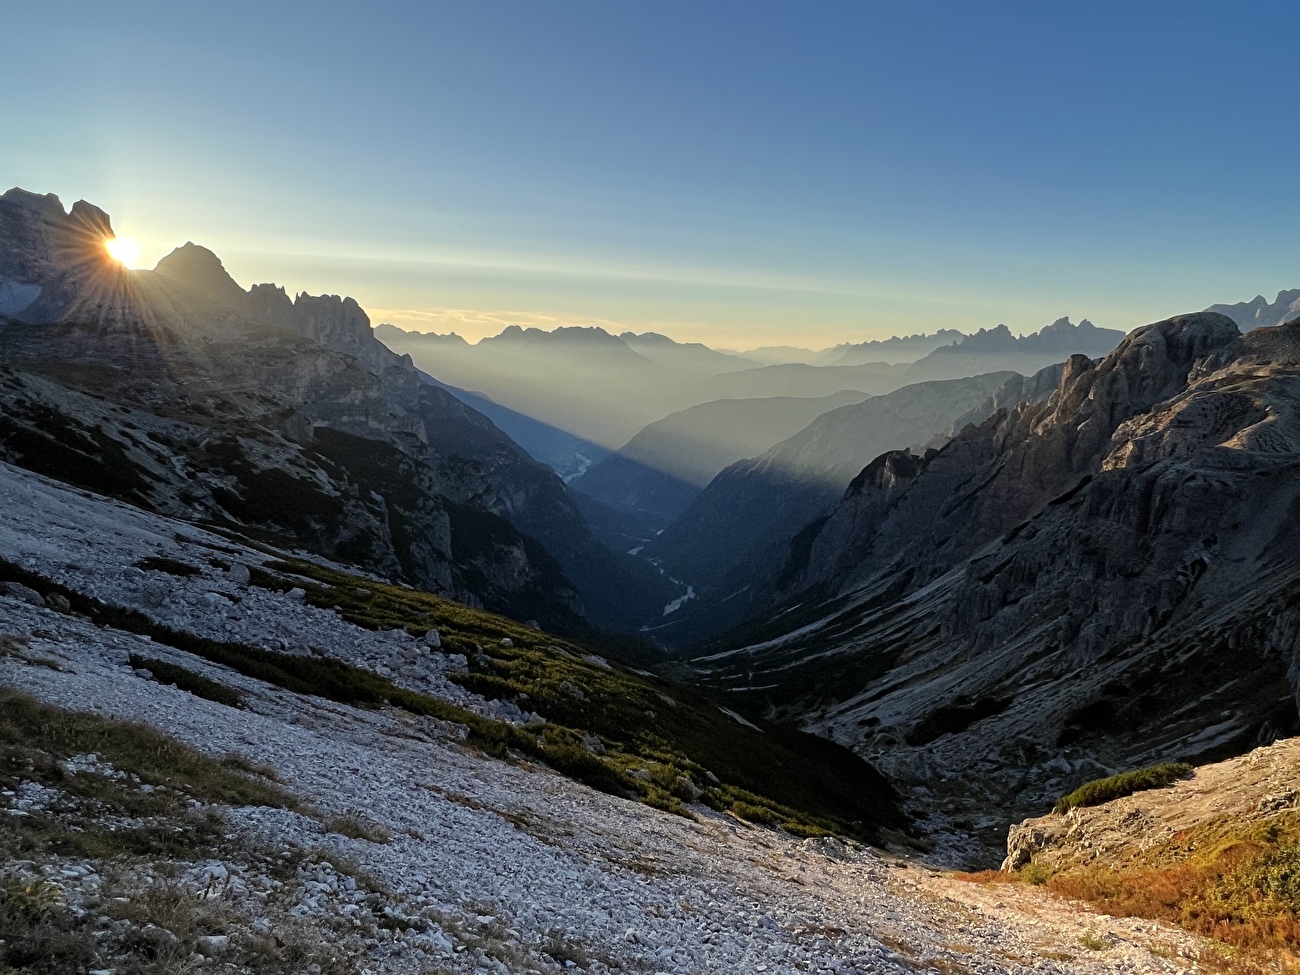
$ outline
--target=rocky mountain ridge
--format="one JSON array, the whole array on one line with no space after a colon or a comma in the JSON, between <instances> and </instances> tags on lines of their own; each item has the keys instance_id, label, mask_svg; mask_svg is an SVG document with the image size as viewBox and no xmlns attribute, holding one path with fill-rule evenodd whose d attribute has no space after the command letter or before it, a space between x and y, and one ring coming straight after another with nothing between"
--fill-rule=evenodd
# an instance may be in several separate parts
<instances>
[{"instance_id":1,"label":"rocky mountain ridge","mask_svg":"<svg viewBox=\"0 0 1300 975\"><path fill-rule=\"evenodd\" d=\"M1125 333L1116 330L1099 328L1085 318L1076 326L1065 316L1033 333L1016 337L1005 324L980 330L957 341L937 348L928 355L915 361L903 375L906 382L952 378L1000 370L1009 370L1029 375L1076 354L1096 359L1109 353L1123 340Z\"/></svg>"},{"instance_id":2,"label":"rocky mountain ridge","mask_svg":"<svg viewBox=\"0 0 1300 975\"><path fill-rule=\"evenodd\" d=\"M24 377L13 377L6 419L8 457L56 471L77 457L105 458L171 484L169 506L284 533L331 555L349 553L374 569L400 568L410 581L516 613L526 604L554 625L573 626L580 611L604 626L629 626L624 590L642 588L656 605L673 592L653 571L597 543L558 477L531 459L482 416L421 376L412 363L375 341L365 312L350 298L300 295L292 302L281 288L262 284L245 291L228 276L215 254L191 243L166 256L152 272L129 272L105 258L102 241L113 232L105 214L84 218L84 206L66 215L56 200L10 191L0 202L8 273L22 272L41 295L0 328L0 343L8 365L40 379L40 409L20 390L36 388ZM90 395L182 425L157 432L172 442L150 442L82 416ZM228 494L185 490L197 472ZM445 588L460 573L458 589ZM157 471L174 470L180 481Z\"/></svg>"},{"instance_id":3,"label":"rocky mountain ridge","mask_svg":"<svg viewBox=\"0 0 1300 975\"><path fill-rule=\"evenodd\" d=\"M793 717L855 749L973 824L992 826L989 810L1025 814L1088 778L1169 758L1214 759L1297 730L1300 567L1291 555L1300 447L1300 323L1241 334L1224 315L1185 315L1137 330L1103 361L1072 356L1047 401L1006 408L932 452L884 455L863 470L828 519L791 551L785 603L738 643L692 662L743 701Z\"/></svg>"},{"instance_id":4,"label":"rocky mountain ridge","mask_svg":"<svg viewBox=\"0 0 1300 975\"><path fill-rule=\"evenodd\" d=\"M1262 295L1258 295L1249 302L1211 305L1206 311L1222 314L1232 319L1243 330L1266 326L1279 325L1300 316L1300 289L1279 290L1274 301L1270 302Z\"/></svg>"}]
</instances>

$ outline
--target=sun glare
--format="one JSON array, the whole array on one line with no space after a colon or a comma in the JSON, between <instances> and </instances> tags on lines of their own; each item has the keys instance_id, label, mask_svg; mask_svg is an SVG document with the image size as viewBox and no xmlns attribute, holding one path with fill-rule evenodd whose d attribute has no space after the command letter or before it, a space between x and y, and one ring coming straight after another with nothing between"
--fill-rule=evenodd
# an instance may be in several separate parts
<instances>
[{"instance_id":1,"label":"sun glare","mask_svg":"<svg viewBox=\"0 0 1300 975\"><path fill-rule=\"evenodd\" d=\"M139 248L133 240L123 237L114 237L105 239L104 245L110 257L127 268L133 268L139 256Z\"/></svg>"}]
</instances>

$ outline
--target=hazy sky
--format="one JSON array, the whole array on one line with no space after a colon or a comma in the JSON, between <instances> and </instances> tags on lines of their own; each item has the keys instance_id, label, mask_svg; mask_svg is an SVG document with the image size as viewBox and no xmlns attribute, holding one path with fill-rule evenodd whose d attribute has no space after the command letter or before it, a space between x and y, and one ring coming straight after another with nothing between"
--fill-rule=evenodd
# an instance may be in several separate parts
<instances>
[{"instance_id":1,"label":"hazy sky","mask_svg":"<svg viewBox=\"0 0 1300 975\"><path fill-rule=\"evenodd\" d=\"M1001 322L1027 332L1064 313L1125 329L1171 314L1300 285L1300 247L1292 228L1300 191L1300 83L1290 45L1300 31L1300 3L967 3L557 2L73 3L45 0L4 5L4 96L0 101L0 183L99 202L141 246L143 264L190 238L215 249L241 284L273 279L292 290L354 294L378 321L479 337L509 323L602 323L736 347L783 343L816 346L947 326L969 329Z\"/></svg>"}]
</instances>

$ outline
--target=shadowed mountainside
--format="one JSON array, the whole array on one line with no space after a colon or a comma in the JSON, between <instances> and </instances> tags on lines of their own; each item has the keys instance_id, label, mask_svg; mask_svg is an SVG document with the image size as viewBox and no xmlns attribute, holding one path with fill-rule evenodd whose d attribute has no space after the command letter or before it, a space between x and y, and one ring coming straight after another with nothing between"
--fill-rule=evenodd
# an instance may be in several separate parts
<instances>
[{"instance_id":1,"label":"shadowed mountainside","mask_svg":"<svg viewBox=\"0 0 1300 975\"><path fill-rule=\"evenodd\" d=\"M954 422L985 409L993 411L995 395L1010 383L1019 397L1025 379L1015 374L997 374L969 379L915 385L822 414L803 430L754 459L742 460L719 473L685 513L646 546L645 555L658 560L669 574L694 586L699 600L683 606L650 630L668 645L681 646L744 620L764 587L780 567L791 538L810 521L826 513L861 466L887 449L925 443L949 433Z\"/></svg>"},{"instance_id":2,"label":"shadowed mountainside","mask_svg":"<svg viewBox=\"0 0 1300 975\"><path fill-rule=\"evenodd\" d=\"M1072 356L1049 399L1004 409L932 452L880 456L860 474L826 520L809 528L781 574L781 604L692 663L698 673L751 706L788 716L871 757L896 777L939 792L954 815L1026 815L1085 779L1172 758L1214 759L1296 731L1300 660L1300 566L1294 558L1300 484L1300 322L1240 335L1232 321L1215 313L1182 316L1137 330L1100 363Z\"/></svg>"},{"instance_id":3,"label":"shadowed mountainside","mask_svg":"<svg viewBox=\"0 0 1300 975\"><path fill-rule=\"evenodd\" d=\"M823 412L867 399L867 394L846 390L823 398L780 397L722 400L691 407L648 425L615 453L606 457L572 482L574 488L612 507L642 519L651 531L664 528L687 508L704 487L724 468L742 459L759 455L775 444L800 431Z\"/></svg>"}]
</instances>

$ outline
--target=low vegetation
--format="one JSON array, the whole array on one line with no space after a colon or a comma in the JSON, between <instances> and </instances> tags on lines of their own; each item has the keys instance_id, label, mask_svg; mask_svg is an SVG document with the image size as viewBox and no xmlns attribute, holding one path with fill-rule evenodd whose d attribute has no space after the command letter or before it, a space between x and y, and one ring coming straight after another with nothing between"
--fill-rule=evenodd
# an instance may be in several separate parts
<instances>
[{"instance_id":1,"label":"low vegetation","mask_svg":"<svg viewBox=\"0 0 1300 975\"><path fill-rule=\"evenodd\" d=\"M1193 772L1193 767L1186 763L1163 763L1156 765L1121 773L1106 778L1090 781L1057 801L1054 807L1055 814L1063 814L1076 807L1087 807L1099 805L1143 791L1167 787Z\"/></svg>"},{"instance_id":2,"label":"low vegetation","mask_svg":"<svg viewBox=\"0 0 1300 975\"><path fill-rule=\"evenodd\" d=\"M243 699L239 693L228 687L186 668L154 658L131 654L129 659L132 668L148 671L154 680L163 685L173 685L196 696L237 709L243 707Z\"/></svg>"},{"instance_id":3,"label":"low vegetation","mask_svg":"<svg viewBox=\"0 0 1300 975\"><path fill-rule=\"evenodd\" d=\"M1223 814L1130 853L1106 857L1102 863L1050 865L1039 857L1013 874L990 871L958 877L976 883L1031 883L1071 900L1086 901L1099 911L1115 916L1155 919L1210 938L1223 947L1209 950L1200 961L1205 969L1243 975L1262 975L1266 972L1300 972L1300 809L1286 808L1258 820ZM1169 763L1089 783L1062 799L1056 811L1099 804L1143 790L1166 786L1193 771L1187 764Z\"/></svg>"},{"instance_id":4,"label":"low vegetation","mask_svg":"<svg viewBox=\"0 0 1300 975\"><path fill-rule=\"evenodd\" d=\"M42 704L14 690L0 689L0 789L12 794L42 797L40 803L0 818L0 971L6 975L78 975L105 967L121 975L164 975L191 970L204 938L238 933L221 960L255 975L285 975L306 971L340 975L357 970L356 962L320 929L289 914L289 904L271 899L258 910L275 920L274 937L247 932L227 898L187 887L175 879L183 865L205 860L254 861L281 879L292 879L305 851L290 857L245 846L231 832L223 815L209 806L266 805L298 809L299 800L266 778L265 771L238 756L216 761L150 728ZM99 876L93 899L78 908L58 885L33 874L30 864L65 866L72 863ZM209 808L194 810L193 799Z\"/></svg>"},{"instance_id":5,"label":"low vegetation","mask_svg":"<svg viewBox=\"0 0 1300 975\"><path fill-rule=\"evenodd\" d=\"M174 802L184 804L191 798L207 803L298 808L298 801L281 787L258 776L244 773L232 762L217 761L144 725L106 719L93 714L69 711L38 702L20 692L0 687L0 784L11 790L22 780L53 786L93 800L106 785L101 774L71 774L63 764L77 756L95 756L99 762L130 771L137 785L149 786L153 791L137 792L138 812L167 811Z\"/></svg>"},{"instance_id":6,"label":"low vegetation","mask_svg":"<svg viewBox=\"0 0 1300 975\"><path fill-rule=\"evenodd\" d=\"M1046 878L1046 888L1068 898L1084 900L1108 914L1159 919L1215 939L1231 949L1226 958L1233 970L1300 970L1300 815L1291 811L1248 826L1225 816L1176 835L1125 864L1063 869Z\"/></svg>"},{"instance_id":7,"label":"low vegetation","mask_svg":"<svg viewBox=\"0 0 1300 975\"><path fill-rule=\"evenodd\" d=\"M199 575L202 570L198 567L185 562L161 556L150 556L137 563L137 567L143 570L159 571L183 578Z\"/></svg>"},{"instance_id":8,"label":"low vegetation","mask_svg":"<svg viewBox=\"0 0 1300 975\"><path fill-rule=\"evenodd\" d=\"M893 790L882 776L847 750L823 739L755 720L756 731L725 713L715 695L676 684L601 658L592 649L499 616L432 595L343 573L304 561L275 563L253 572L253 584L282 591L301 586L311 604L336 611L356 625L375 630L403 628L418 636L437 628L445 652L465 655L468 671L449 676L488 699L507 698L547 719L540 727L525 727L489 718L396 685L383 676L330 658L296 655L204 638L161 625L143 613L102 603L0 559L0 581L18 581L47 596L55 592L68 600L72 610L99 625L136 633L269 684L355 706L391 706L468 727L469 743L491 755L512 760L533 759L592 787L680 814L686 801L699 801L751 823L777 825L804 836L838 833L878 841L881 828L904 828Z\"/></svg>"},{"instance_id":9,"label":"low vegetation","mask_svg":"<svg viewBox=\"0 0 1300 975\"><path fill-rule=\"evenodd\" d=\"M403 629L419 637L436 628L444 651L463 654L469 663L466 673L448 675L467 689L491 699L509 699L547 719L540 732L477 718L454 718L470 725L472 740L495 754L517 754L537 758L564 774L607 792L634 797L660 808L680 813L684 801L698 800L750 822L780 826L803 836L842 833L877 840L880 827L902 828L891 786L873 769L839 745L777 725L756 721L757 732L727 714L714 694L661 679L597 655L592 647L545 634L534 628L433 595L353 576L306 561L272 563L254 574L254 583L276 589L303 587L311 604L336 611L353 624L374 630Z\"/></svg>"}]
</instances>

